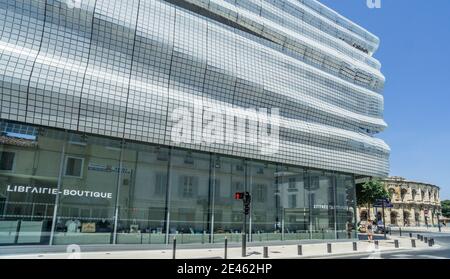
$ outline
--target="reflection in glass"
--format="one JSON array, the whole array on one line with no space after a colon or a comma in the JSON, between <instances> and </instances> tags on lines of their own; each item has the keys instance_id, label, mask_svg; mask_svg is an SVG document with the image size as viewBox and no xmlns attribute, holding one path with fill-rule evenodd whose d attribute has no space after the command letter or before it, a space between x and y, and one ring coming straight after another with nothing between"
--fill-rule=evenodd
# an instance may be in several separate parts
<instances>
[{"instance_id":1,"label":"reflection in glass","mask_svg":"<svg viewBox=\"0 0 450 279\"><path fill-rule=\"evenodd\" d=\"M55 245L62 244L108 244L113 243L113 233L115 221L115 208L119 175L128 180L130 169L120 168L121 142L116 140L78 134L71 134L67 143L64 156L63 175L61 183L61 192L53 242Z\"/></svg>"},{"instance_id":2,"label":"reflection in glass","mask_svg":"<svg viewBox=\"0 0 450 279\"><path fill-rule=\"evenodd\" d=\"M242 159L146 144L142 144L83 134L65 132L6 122L0 122L1 133L0 141L0 245L21 244L161 244L170 243L175 236L179 244L198 243L222 243L226 237L231 242L240 242L244 227L250 242L286 240L352 238L356 237L355 225L356 215L355 183L352 175L310 170L292 166ZM234 200L234 193L249 191L252 196L250 214L244 219L242 200ZM58 184L60 189L55 221L53 220ZM51 227L55 226L51 243Z\"/></svg>"},{"instance_id":3,"label":"reflection in glass","mask_svg":"<svg viewBox=\"0 0 450 279\"><path fill-rule=\"evenodd\" d=\"M62 147L64 143L64 134L40 127L39 131L32 126L0 121L0 167L0 245L12 245L45 244L49 243L55 200L55 191L57 186Z\"/></svg>"}]
</instances>

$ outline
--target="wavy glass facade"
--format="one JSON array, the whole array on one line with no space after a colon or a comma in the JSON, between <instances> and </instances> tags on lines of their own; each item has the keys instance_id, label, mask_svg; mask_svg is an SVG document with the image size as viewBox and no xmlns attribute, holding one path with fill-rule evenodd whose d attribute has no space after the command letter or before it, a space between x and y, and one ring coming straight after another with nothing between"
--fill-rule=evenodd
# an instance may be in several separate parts
<instances>
[{"instance_id":1,"label":"wavy glass facade","mask_svg":"<svg viewBox=\"0 0 450 279\"><path fill-rule=\"evenodd\" d=\"M254 195L247 231L252 241L347 237L346 228L355 218L354 179L363 176L383 177L388 174L389 146L374 136L386 127L383 117L383 95L384 77L380 71L380 63L372 57L379 44L378 38L314 0L130 0L0 0L0 160L0 244L138 243L167 244L173 235L180 234L182 243L222 241L226 234L233 241L242 230L242 204L232 199L233 192L247 190ZM257 136L250 129L248 110L257 108L279 109L279 147L275 152L263 153L252 143L214 141L217 133L205 133L205 127L222 112L233 111L233 123L244 123L235 135L250 138ZM173 141L173 130L179 119L173 117L173 112L181 108L190 113L193 122L192 141ZM199 104L209 110L195 110Z\"/></svg>"}]
</instances>

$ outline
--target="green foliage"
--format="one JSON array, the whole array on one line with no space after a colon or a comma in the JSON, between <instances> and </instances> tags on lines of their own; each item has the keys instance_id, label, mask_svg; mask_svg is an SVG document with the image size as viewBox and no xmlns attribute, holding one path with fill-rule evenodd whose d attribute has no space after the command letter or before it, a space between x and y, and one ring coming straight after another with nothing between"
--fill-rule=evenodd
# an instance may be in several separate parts
<instances>
[{"instance_id":1,"label":"green foliage","mask_svg":"<svg viewBox=\"0 0 450 279\"><path fill-rule=\"evenodd\" d=\"M450 218L450 200L443 200L442 202L441 200L442 215L448 218Z\"/></svg>"},{"instance_id":2,"label":"green foliage","mask_svg":"<svg viewBox=\"0 0 450 279\"><path fill-rule=\"evenodd\" d=\"M356 189L357 205L361 207L361 206L365 206L370 209L370 205L374 203L377 199L390 198L390 194L386 189L383 182L379 180L371 180L361 185L357 185Z\"/></svg>"}]
</instances>

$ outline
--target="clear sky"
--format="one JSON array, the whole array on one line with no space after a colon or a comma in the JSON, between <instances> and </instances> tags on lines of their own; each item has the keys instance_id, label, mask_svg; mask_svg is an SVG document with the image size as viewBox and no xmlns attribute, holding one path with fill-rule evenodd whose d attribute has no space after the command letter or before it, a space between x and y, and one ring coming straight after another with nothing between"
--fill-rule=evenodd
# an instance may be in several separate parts
<instances>
[{"instance_id":1,"label":"clear sky","mask_svg":"<svg viewBox=\"0 0 450 279\"><path fill-rule=\"evenodd\" d=\"M450 0L381 0L381 9L369 9L365 0L319 0L324 4L365 28L380 38L380 48L374 56L382 63L382 72L386 76L385 95L385 119L390 127L377 136L384 139L391 147L391 175L438 185L441 189L441 199L450 199Z\"/></svg>"}]
</instances>

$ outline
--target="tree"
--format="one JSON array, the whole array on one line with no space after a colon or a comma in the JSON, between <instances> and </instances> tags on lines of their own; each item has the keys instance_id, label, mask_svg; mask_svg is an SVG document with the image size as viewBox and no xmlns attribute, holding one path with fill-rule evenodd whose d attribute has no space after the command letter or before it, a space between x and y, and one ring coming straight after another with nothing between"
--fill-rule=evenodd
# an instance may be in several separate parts
<instances>
[{"instance_id":1,"label":"tree","mask_svg":"<svg viewBox=\"0 0 450 279\"><path fill-rule=\"evenodd\" d=\"M450 218L450 200L444 200L442 201L441 202L441 207L442 215L445 217Z\"/></svg>"},{"instance_id":2,"label":"tree","mask_svg":"<svg viewBox=\"0 0 450 279\"><path fill-rule=\"evenodd\" d=\"M373 205L377 199L381 199L390 198L390 193L386 189L384 183L379 180L375 179L367 182L361 185L357 185L356 190L357 204L359 208L365 206L368 210L368 218L370 218L370 211L371 205Z\"/></svg>"}]
</instances>

